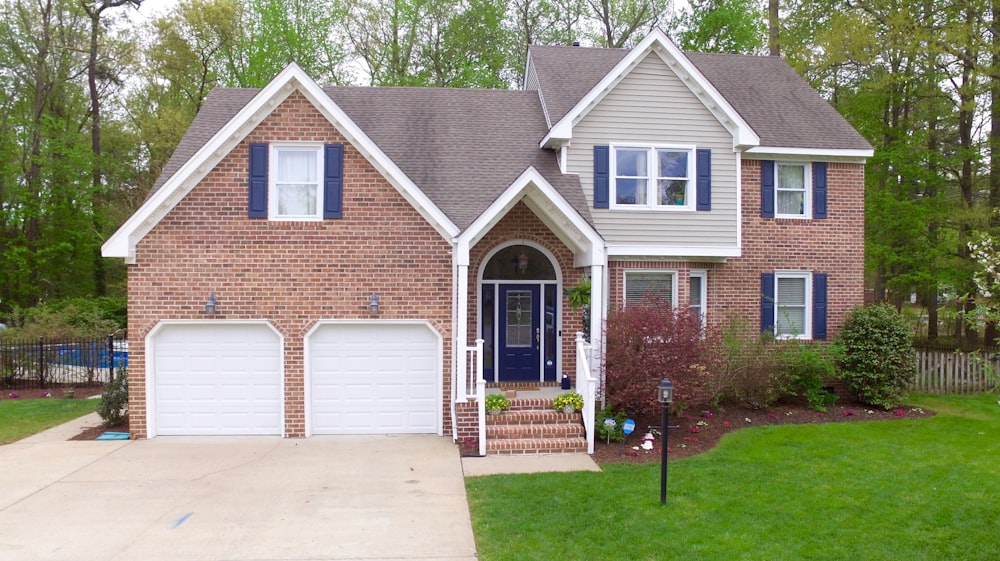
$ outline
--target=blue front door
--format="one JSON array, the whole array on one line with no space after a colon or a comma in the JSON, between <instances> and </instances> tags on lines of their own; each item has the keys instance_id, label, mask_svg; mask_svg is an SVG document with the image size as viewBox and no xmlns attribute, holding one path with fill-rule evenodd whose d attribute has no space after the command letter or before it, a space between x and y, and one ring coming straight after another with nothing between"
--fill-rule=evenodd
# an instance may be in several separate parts
<instances>
[{"instance_id":1,"label":"blue front door","mask_svg":"<svg viewBox=\"0 0 1000 561\"><path fill-rule=\"evenodd\" d=\"M539 285L509 285L501 284L499 288L498 325L499 346L498 351L499 381L540 380L540 357L541 333L540 314L541 302Z\"/></svg>"}]
</instances>

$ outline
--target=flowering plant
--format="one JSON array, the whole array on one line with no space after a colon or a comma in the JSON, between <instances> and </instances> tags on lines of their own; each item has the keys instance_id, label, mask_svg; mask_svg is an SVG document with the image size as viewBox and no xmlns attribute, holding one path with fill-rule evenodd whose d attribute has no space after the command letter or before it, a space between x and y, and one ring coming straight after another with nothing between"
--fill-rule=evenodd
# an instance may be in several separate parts
<instances>
[{"instance_id":1,"label":"flowering plant","mask_svg":"<svg viewBox=\"0 0 1000 561\"><path fill-rule=\"evenodd\" d=\"M507 410L512 406L510 402L503 394L491 394L486 396L485 405L487 411L497 412Z\"/></svg>"},{"instance_id":2,"label":"flowering plant","mask_svg":"<svg viewBox=\"0 0 1000 561\"><path fill-rule=\"evenodd\" d=\"M558 395L553 401L553 407L558 410L562 410L566 406L572 406L576 410L582 410L583 406L583 396L576 392L569 392Z\"/></svg>"}]
</instances>

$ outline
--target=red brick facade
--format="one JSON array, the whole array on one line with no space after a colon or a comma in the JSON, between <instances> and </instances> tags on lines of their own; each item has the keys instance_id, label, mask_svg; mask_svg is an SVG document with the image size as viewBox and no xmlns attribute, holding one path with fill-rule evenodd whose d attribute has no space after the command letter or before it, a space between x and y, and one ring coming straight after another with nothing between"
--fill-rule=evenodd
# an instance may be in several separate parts
<instances>
[{"instance_id":1,"label":"red brick facade","mask_svg":"<svg viewBox=\"0 0 1000 561\"><path fill-rule=\"evenodd\" d=\"M847 311L863 303L864 241L864 169L862 164L828 163L828 219L805 220L762 218L760 210L760 161L744 160L742 166L742 257L726 259L725 263L665 261L610 261L609 266L610 281L609 294L611 311L623 304L623 271L630 269L663 269L677 271L678 303L688 302L689 272L693 270L707 270L707 317L711 325L720 326L733 317L744 318L751 330L759 329L761 293L760 275L778 270L794 270L828 274L828 340L838 333Z\"/></svg>"},{"instance_id":2,"label":"red brick facade","mask_svg":"<svg viewBox=\"0 0 1000 561\"><path fill-rule=\"evenodd\" d=\"M424 319L442 336L444 353L442 360L444 431L450 433L451 356L452 268L451 245L375 170L303 96L294 93L228 155L136 246L136 263L129 266L128 290L130 362L130 429L134 438L147 437L145 393L146 354L144 344L146 336L160 320L205 320L204 303L209 292L218 294L218 312L211 320L266 319L284 335L285 435L292 437L305 436L304 336L321 319L376 319L367 308L372 291L381 295L379 320ZM247 218L248 143L281 141L345 143L343 219L308 222L284 222Z\"/></svg>"}]
</instances>

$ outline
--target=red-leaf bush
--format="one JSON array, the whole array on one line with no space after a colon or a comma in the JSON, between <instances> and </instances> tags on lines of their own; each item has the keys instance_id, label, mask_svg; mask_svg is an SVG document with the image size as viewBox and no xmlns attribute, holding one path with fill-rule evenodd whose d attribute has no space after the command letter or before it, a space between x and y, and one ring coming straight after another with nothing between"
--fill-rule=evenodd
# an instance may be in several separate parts
<instances>
[{"instance_id":1,"label":"red-leaf bush","mask_svg":"<svg viewBox=\"0 0 1000 561\"><path fill-rule=\"evenodd\" d=\"M606 323L605 379L604 392L609 407L639 418L655 415L661 407L657 400L657 388L664 377L670 379L674 386L674 409L680 410L713 401L716 384L715 378L721 370L719 337L703 328L698 314L686 308L674 309L667 302L645 301L611 312Z\"/></svg>"}]
</instances>

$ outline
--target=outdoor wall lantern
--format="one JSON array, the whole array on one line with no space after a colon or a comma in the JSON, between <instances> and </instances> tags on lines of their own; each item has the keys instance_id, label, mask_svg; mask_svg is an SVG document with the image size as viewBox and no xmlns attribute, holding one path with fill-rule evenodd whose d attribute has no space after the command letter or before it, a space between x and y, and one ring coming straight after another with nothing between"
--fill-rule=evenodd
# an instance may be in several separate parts
<instances>
[{"instance_id":1,"label":"outdoor wall lantern","mask_svg":"<svg viewBox=\"0 0 1000 561\"><path fill-rule=\"evenodd\" d=\"M209 295L205 305L205 313L209 315L213 315L216 313L216 309L218 301L216 294L213 292L209 294Z\"/></svg>"},{"instance_id":2,"label":"outdoor wall lantern","mask_svg":"<svg viewBox=\"0 0 1000 561\"><path fill-rule=\"evenodd\" d=\"M379 315L379 307L380 299L377 293L372 293L371 296L369 305L371 314L375 315Z\"/></svg>"},{"instance_id":3,"label":"outdoor wall lantern","mask_svg":"<svg viewBox=\"0 0 1000 561\"><path fill-rule=\"evenodd\" d=\"M673 401L674 385L665 377L660 383L658 387L657 399L661 404L662 411L661 428L662 439L661 448L661 477L660 500L662 506L666 503L667 481L668 432L668 410Z\"/></svg>"}]
</instances>

